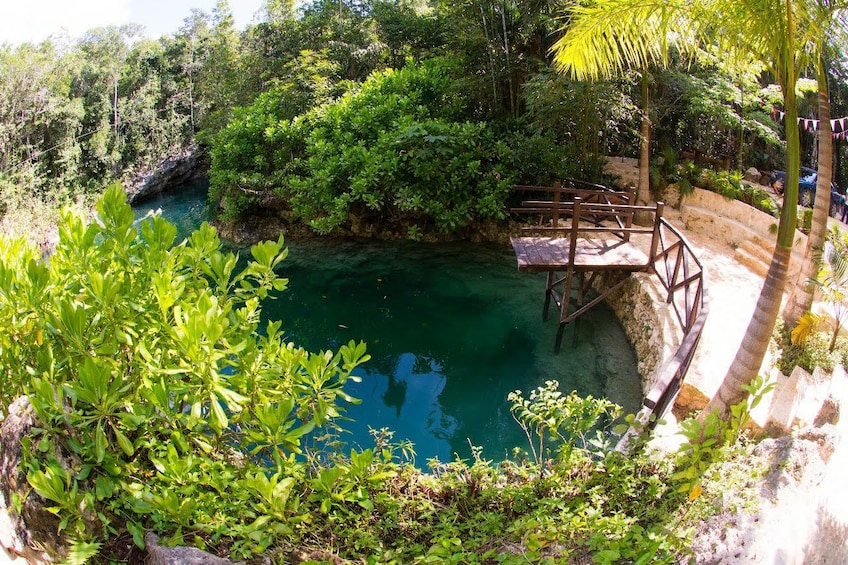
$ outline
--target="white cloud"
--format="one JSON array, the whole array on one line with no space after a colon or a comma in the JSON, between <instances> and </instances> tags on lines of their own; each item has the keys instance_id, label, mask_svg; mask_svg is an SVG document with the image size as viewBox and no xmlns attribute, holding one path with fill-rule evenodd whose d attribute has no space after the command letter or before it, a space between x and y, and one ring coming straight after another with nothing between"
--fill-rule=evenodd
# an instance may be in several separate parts
<instances>
[{"instance_id":1,"label":"white cloud","mask_svg":"<svg viewBox=\"0 0 848 565\"><path fill-rule=\"evenodd\" d=\"M17 44L28 41L39 42L51 35L58 34L63 27L71 37L78 37L91 28L110 25L121 25L129 22L130 10L130 0L3 0L0 4L0 42Z\"/></svg>"}]
</instances>

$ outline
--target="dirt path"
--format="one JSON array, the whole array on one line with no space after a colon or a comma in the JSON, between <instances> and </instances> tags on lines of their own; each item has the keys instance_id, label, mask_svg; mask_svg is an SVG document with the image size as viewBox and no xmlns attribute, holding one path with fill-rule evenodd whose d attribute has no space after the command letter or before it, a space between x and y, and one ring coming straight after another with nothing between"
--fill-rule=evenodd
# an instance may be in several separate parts
<instances>
[{"instance_id":1,"label":"dirt path","mask_svg":"<svg viewBox=\"0 0 848 565\"><path fill-rule=\"evenodd\" d=\"M848 563L848 486L843 479L848 459L848 418L843 418L836 426L823 430L808 428L795 435L766 441L757 448L773 461L769 474L754 481L760 497L759 510L753 514L722 512L699 529L695 541L695 562L700 565L738 565L757 563L795 565ZM696 252L706 272L710 311L699 346L686 380L708 396L716 391L728 369L744 336L762 287L764 279L734 259L734 249L703 235L686 230L678 217L669 220L681 230ZM848 397L848 379L843 371L834 373L833 389L840 388L842 397ZM670 426L663 442L667 447L674 443ZM845 224L831 218L832 222L845 230ZM703 401L694 397L683 401L698 402Z\"/></svg>"},{"instance_id":2,"label":"dirt path","mask_svg":"<svg viewBox=\"0 0 848 565\"><path fill-rule=\"evenodd\" d=\"M706 275L706 286L709 303L709 312L698 348L685 381L703 394L699 394L688 386L684 389L678 402L680 409L676 410L677 415L701 408L712 394L717 390L733 359L743 338L765 279L735 260L733 247L687 229L676 210L669 210L665 216L686 237L702 264Z\"/></svg>"}]
</instances>

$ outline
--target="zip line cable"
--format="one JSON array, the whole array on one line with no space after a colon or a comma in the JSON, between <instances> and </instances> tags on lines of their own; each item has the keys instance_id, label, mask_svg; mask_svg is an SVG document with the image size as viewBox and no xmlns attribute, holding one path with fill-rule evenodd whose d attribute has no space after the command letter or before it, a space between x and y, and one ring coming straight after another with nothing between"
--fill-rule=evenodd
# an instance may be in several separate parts
<instances>
[{"instance_id":1,"label":"zip line cable","mask_svg":"<svg viewBox=\"0 0 848 565\"><path fill-rule=\"evenodd\" d=\"M29 162L37 159L56 150L69 145L72 143L96 134L108 128L111 129L115 125L110 123L94 130L83 133L63 142L42 151L38 151L34 154L0 171L0 174L5 175L11 172ZM173 102L171 107L167 107L154 111L157 115L166 111L172 110L176 104ZM132 124L140 122L140 118L135 119L125 120L121 124Z\"/></svg>"}]
</instances>

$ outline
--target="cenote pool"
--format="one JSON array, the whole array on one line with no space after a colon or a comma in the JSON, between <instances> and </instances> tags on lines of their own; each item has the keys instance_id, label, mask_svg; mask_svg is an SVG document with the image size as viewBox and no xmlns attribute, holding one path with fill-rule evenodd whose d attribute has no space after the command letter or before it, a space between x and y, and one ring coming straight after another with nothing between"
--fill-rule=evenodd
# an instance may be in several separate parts
<instances>
[{"instance_id":1,"label":"cenote pool","mask_svg":"<svg viewBox=\"0 0 848 565\"><path fill-rule=\"evenodd\" d=\"M614 315L602 305L583 317L575 340L573 327L567 328L560 355L552 354L556 327L554 316L545 324L541 318L545 275L518 273L510 246L466 243L436 244L312 238L286 241L290 253L280 272L289 279L289 288L276 299L262 304L265 318L282 320L284 331L293 342L312 351L334 349L352 339L365 342L372 359L356 371L363 382L350 384L345 390L363 403L347 407L349 433L341 438L352 446L370 447L369 427L393 429L396 438L413 441L419 466L435 456L442 461L471 457L469 443L482 447L483 458L502 460L515 446L526 447L526 439L510 415L507 394L518 388L526 393L553 378L559 381L564 392L576 390L583 395L605 396L631 412L637 411L641 396L635 356ZM135 208L138 217L157 209L178 227L183 238L205 218L205 185L199 184L173 195L147 201Z\"/></svg>"}]
</instances>

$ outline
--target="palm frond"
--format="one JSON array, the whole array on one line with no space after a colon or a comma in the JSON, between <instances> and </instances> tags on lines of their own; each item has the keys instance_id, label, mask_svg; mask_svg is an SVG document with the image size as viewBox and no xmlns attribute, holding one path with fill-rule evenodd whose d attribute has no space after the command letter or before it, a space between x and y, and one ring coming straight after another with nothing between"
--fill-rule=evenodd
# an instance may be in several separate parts
<instances>
[{"instance_id":1,"label":"palm frond","mask_svg":"<svg viewBox=\"0 0 848 565\"><path fill-rule=\"evenodd\" d=\"M686 2L678 0L663 2L644 0L604 0L590 5L576 5L567 10L563 36L554 44L551 50L554 54L554 64L558 69L580 80L593 79L618 75L630 68L646 68L654 65L665 66L669 49L673 44L684 54L691 53L695 37L689 17L691 11Z\"/></svg>"},{"instance_id":2,"label":"palm frond","mask_svg":"<svg viewBox=\"0 0 848 565\"><path fill-rule=\"evenodd\" d=\"M811 312L806 312L799 320L796 326L791 332L790 340L793 345L803 345L812 334L819 326L822 322L823 318Z\"/></svg>"}]
</instances>

